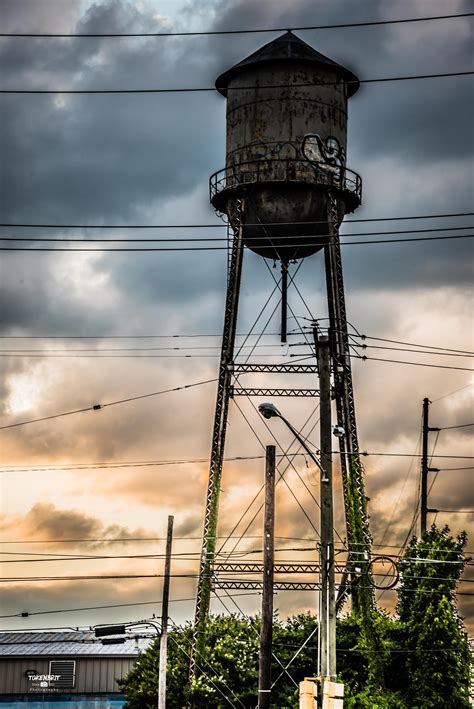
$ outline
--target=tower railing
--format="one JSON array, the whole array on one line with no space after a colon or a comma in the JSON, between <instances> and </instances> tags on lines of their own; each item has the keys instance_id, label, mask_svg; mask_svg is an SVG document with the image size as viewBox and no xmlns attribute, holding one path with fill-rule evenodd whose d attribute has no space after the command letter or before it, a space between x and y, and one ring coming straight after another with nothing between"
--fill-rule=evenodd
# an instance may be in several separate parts
<instances>
[{"instance_id":1,"label":"tower railing","mask_svg":"<svg viewBox=\"0 0 474 709\"><path fill-rule=\"evenodd\" d=\"M314 185L337 190L351 194L352 200L357 201L357 205L361 202L362 190L362 179L356 172L338 165L331 165L326 162L312 162L310 166L307 159L302 160L290 158L268 158L252 160L231 165L213 174L210 178L210 197L212 203L224 191L236 189L245 185L252 185L269 182L298 183L308 185Z\"/></svg>"}]
</instances>

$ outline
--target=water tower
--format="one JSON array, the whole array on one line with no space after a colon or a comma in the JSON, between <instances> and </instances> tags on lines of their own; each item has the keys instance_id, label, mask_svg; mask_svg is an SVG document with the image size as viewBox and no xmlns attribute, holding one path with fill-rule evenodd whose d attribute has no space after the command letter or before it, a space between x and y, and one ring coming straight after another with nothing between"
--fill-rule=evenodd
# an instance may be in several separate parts
<instances>
[{"instance_id":1,"label":"water tower","mask_svg":"<svg viewBox=\"0 0 474 709\"><path fill-rule=\"evenodd\" d=\"M346 320L338 228L345 215L355 210L361 203L361 178L346 167L347 101L359 89L359 81L352 72L314 49L292 33L287 32L220 75L215 87L227 100L227 143L225 167L210 178L210 200L219 213L226 215L232 230L223 336L213 432L200 571L196 608L195 640L203 635L210 602L212 567L215 555L217 523L229 399L234 395L233 380L236 373L245 371L298 373L316 371L316 366L274 365L240 368L234 364L234 348L243 254L245 246L265 258L281 261L282 275L280 283L282 307L281 338L286 340L286 296L288 263L324 250L331 341L333 380L337 409L337 423L342 434L339 439L349 556L348 576L356 562L360 568L369 557L370 544L363 469L360 463ZM373 603L373 593L368 584L360 584L361 588L352 590L353 600L369 610ZM284 395L286 391L279 389L274 395Z\"/></svg>"}]
</instances>

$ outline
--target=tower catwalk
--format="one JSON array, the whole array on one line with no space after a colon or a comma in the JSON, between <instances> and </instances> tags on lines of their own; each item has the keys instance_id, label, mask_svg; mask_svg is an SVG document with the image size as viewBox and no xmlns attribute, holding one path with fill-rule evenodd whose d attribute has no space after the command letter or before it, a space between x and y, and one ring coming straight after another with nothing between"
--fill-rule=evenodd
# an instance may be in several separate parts
<instances>
[{"instance_id":1,"label":"tower catwalk","mask_svg":"<svg viewBox=\"0 0 474 709\"><path fill-rule=\"evenodd\" d=\"M244 248L248 248L265 258L282 261L282 342L286 339L286 291L288 263L324 250L333 378L336 403L348 549L346 582L341 585L340 600L350 591L355 612L359 614L368 645L372 651L378 648L373 618L374 594L370 578L370 558L371 542L364 485L364 471L360 461L345 305L341 255L338 230L344 215L355 210L361 202L361 178L346 167L347 101L359 88L359 81L352 72L321 54L288 31L225 72L217 79L216 88L227 100L227 166L210 178L211 202L217 211L227 215L232 231L223 334L212 441L190 669L190 678L196 677L205 644L206 623L209 610L228 410L235 375L242 372L316 373L316 364L235 365L234 348ZM299 394L296 389L265 389L267 395ZM373 679L377 676L376 662L371 661Z\"/></svg>"}]
</instances>

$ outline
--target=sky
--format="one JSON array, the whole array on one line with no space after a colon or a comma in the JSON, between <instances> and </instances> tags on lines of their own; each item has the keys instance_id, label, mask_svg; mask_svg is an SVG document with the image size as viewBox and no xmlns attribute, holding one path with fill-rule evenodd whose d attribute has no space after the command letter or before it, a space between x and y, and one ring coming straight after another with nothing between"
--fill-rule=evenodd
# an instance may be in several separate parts
<instances>
[{"instance_id":1,"label":"sky","mask_svg":"<svg viewBox=\"0 0 474 709\"><path fill-rule=\"evenodd\" d=\"M176 518L170 615L178 623L193 616L226 285L227 251L119 251L137 245L31 241L32 237L65 239L224 238L227 230L209 203L208 179L225 164L225 99L216 92L144 94L63 94L60 90L212 87L220 73L281 33L133 38L0 38L1 90L52 90L51 94L1 94L1 237L30 240L3 241L1 258L0 304L1 370L0 427L171 389L175 391L40 422L0 429L2 518L0 532L4 582L0 629L33 629L136 620L160 611L161 575L168 514ZM343 246L347 312L352 331L369 335L366 344L404 350L367 349L358 353L403 363L352 360L361 449L370 453L364 460L371 527L377 553L397 551L410 530L419 497L419 442L423 398L430 398L430 426L447 429L430 433L433 473L428 506L447 511L429 515L429 523L449 524L453 534L468 530L468 550L474 550L473 514L455 512L474 509L472 477L472 394L472 247L470 238ZM364 84L349 103L348 166L363 176L363 206L340 228L343 235L362 234L353 240L398 238L391 231L428 230L428 236L469 234L472 218L472 77L461 76ZM329 1L275 0L149 1L2 0L0 11L4 33L54 33L175 32L286 28L463 13L470 11L468 0ZM427 22L319 30L294 30L304 41L366 79L473 71L471 17ZM309 354L300 333L312 320L327 317L322 253L303 260L290 290L289 347L280 346L273 264L246 250L237 329L245 357L257 343L251 361L291 361L290 354ZM234 533L233 529L263 483L265 445L276 442L279 452L299 449L278 420L267 430L250 401L231 401L224 470L218 535L241 534L261 503L260 495ZM299 454L278 487L276 534L280 558L317 559L317 552L300 552L319 532L318 479L310 460ZM317 401L280 399L275 402L317 448ZM223 548L234 559L259 557L262 517L258 514L241 541L234 536ZM316 608L313 593L278 593L275 604L281 615ZM335 526L342 543L345 537L339 470L335 466ZM261 598L241 595L230 608L257 613ZM136 576L128 579L33 580L27 577L94 576ZM472 629L473 604L469 596L458 595L460 613ZM247 385L291 384L268 376L244 379ZM184 225L180 228L133 230L136 224ZM383 219L417 216L424 219L350 223L350 219ZM150 604L84 611L68 609L137 603ZM380 606L393 609L394 593L384 593ZM268 298L268 305L249 339L244 340ZM469 571L458 590L471 592ZM211 608L218 613L225 608L216 597ZM75 225L28 228L14 225ZM68 248L102 250L66 253ZM302 376L300 386L317 385ZM428 345L438 354L419 352Z\"/></svg>"}]
</instances>

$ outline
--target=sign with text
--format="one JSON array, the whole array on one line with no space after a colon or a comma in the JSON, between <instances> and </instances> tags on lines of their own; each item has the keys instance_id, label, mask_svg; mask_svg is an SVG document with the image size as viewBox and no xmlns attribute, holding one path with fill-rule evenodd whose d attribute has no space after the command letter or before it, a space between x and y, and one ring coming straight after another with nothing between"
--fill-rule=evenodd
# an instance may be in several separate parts
<instances>
[{"instance_id":1,"label":"sign with text","mask_svg":"<svg viewBox=\"0 0 474 709\"><path fill-rule=\"evenodd\" d=\"M50 692L60 692L61 688L58 684L61 678L61 674L28 674L28 692L35 693Z\"/></svg>"}]
</instances>

